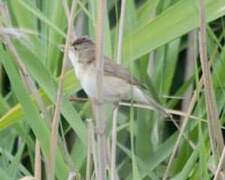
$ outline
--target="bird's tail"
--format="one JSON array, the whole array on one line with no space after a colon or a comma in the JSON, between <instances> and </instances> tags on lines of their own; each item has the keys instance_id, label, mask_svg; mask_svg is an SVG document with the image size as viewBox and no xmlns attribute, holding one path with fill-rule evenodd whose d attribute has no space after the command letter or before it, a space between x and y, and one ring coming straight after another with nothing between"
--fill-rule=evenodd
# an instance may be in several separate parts
<instances>
[{"instance_id":1,"label":"bird's tail","mask_svg":"<svg viewBox=\"0 0 225 180\"><path fill-rule=\"evenodd\" d=\"M144 104L151 106L152 108L159 112L166 117L169 117L170 119L171 115L165 110L167 109L162 106L152 98L145 94L140 88L136 87L134 87L133 90L133 99L138 102Z\"/></svg>"}]
</instances>

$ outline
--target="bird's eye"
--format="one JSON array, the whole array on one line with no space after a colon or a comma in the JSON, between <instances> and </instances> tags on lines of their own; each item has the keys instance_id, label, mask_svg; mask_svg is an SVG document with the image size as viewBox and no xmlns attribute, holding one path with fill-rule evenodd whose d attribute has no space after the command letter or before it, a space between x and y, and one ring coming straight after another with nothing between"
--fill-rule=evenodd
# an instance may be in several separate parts
<instances>
[{"instance_id":1,"label":"bird's eye","mask_svg":"<svg viewBox=\"0 0 225 180\"><path fill-rule=\"evenodd\" d=\"M76 50L78 50L78 48L76 47L73 48Z\"/></svg>"}]
</instances>

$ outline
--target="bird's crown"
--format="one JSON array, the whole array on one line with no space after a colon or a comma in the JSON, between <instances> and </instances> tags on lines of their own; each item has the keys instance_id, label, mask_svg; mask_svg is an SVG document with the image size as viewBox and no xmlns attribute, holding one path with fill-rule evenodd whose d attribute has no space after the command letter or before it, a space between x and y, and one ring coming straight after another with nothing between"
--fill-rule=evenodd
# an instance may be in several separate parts
<instances>
[{"instance_id":1,"label":"bird's crown","mask_svg":"<svg viewBox=\"0 0 225 180\"><path fill-rule=\"evenodd\" d=\"M86 43L94 44L92 40L85 36L83 36L78 38L71 44L74 46L80 45Z\"/></svg>"}]
</instances>

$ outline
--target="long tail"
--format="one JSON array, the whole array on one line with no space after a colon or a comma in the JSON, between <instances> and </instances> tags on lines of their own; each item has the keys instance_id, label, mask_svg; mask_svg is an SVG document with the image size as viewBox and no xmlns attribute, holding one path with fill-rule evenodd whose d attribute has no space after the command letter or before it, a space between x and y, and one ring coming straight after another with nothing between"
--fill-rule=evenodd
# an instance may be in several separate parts
<instances>
[{"instance_id":1,"label":"long tail","mask_svg":"<svg viewBox=\"0 0 225 180\"><path fill-rule=\"evenodd\" d=\"M140 103L145 104L150 106L154 109L158 111L163 115L170 118L171 116L166 110L165 108L158 103L152 98L147 95L139 88L135 86L133 89L133 96L134 100Z\"/></svg>"}]
</instances>

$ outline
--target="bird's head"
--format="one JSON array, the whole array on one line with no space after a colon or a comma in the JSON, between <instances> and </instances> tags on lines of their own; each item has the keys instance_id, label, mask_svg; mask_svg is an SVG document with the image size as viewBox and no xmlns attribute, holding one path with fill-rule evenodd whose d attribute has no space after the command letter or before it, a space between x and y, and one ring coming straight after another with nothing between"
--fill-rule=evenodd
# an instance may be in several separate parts
<instances>
[{"instance_id":1,"label":"bird's head","mask_svg":"<svg viewBox=\"0 0 225 180\"><path fill-rule=\"evenodd\" d=\"M79 37L72 43L70 48L69 49L69 55L71 59L71 56L77 56L79 60L80 63L85 63L91 60L89 59L92 58L95 56L95 43L90 39L86 37Z\"/></svg>"}]
</instances>

